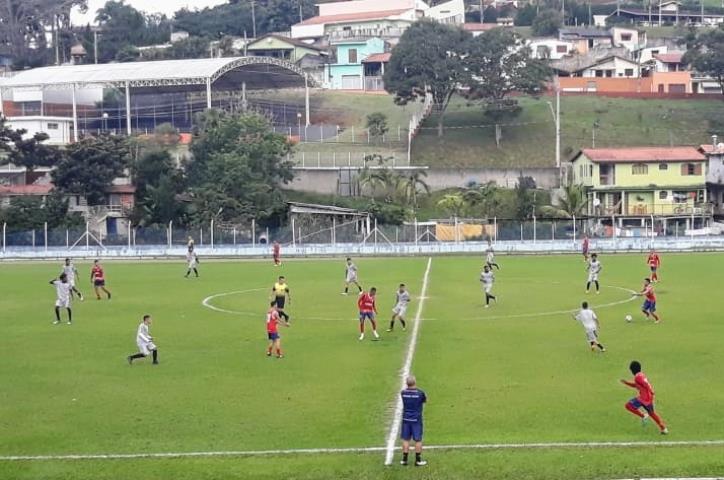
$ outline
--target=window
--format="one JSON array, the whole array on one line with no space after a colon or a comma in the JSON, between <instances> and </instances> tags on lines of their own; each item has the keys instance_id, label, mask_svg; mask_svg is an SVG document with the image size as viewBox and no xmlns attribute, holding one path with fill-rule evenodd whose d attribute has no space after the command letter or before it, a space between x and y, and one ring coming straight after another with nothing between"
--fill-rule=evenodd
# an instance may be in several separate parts
<instances>
[{"instance_id":1,"label":"window","mask_svg":"<svg viewBox=\"0 0 724 480\"><path fill-rule=\"evenodd\" d=\"M621 41L626 42L631 41L632 39L632 34L628 33L622 33L621 36Z\"/></svg>"},{"instance_id":2,"label":"window","mask_svg":"<svg viewBox=\"0 0 724 480\"><path fill-rule=\"evenodd\" d=\"M702 174L702 166L699 164L690 163L686 164L683 164L681 171L682 176L697 176Z\"/></svg>"},{"instance_id":3,"label":"window","mask_svg":"<svg viewBox=\"0 0 724 480\"><path fill-rule=\"evenodd\" d=\"M625 71L624 75L627 77L632 77L634 74L634 70L631 68L626 68Z\"/></svg>"},{"instance_id":4,"label":"window","mask_svg":"<svg viewBox=\"0 0 724 480\"><path fill-rule=\"evenodd\" d=\"M589 170L588 175L589 177L593 177L593 165L589 165Z\"/></svg>"},{"instance_id":5,"label":"window","mask_svg":"<svg viewBox=\"0 0 724 480\"><path fill-rule=\"evenodd\" d=\"M58 130L59 126L59 124L57 123L48 123L47 125L47 129L50 130Z\"/></svg>"},{"instance_id":6,"label":"window","mask_svg":"<svg viewBox=\"0 0 724 480\"><path fill-rule=\"evenodd\" d=\"M353 64L357 63L357 49L349 49L348 52L348 63Z\"/></svg>"},{"instance_id":7,"label":"window","mask_svg":"<svg viewBox=\"0 0 724 480\"><path fill-rule=\"evenodd\" d=\"M648 174L648 165L646 164L634 164L632 167L632 175L644 175Z\"/></svg>"},{"instance_id":8,"label":"window","mask_svg":"<svg viewBox=\"0 0 724 480\"><path fill-rule=\"evenodd\" d=\"M606 70L605 72L605 76L611 78L609 77L613 77L613 70Z\"/></svg>"},{"instance_id":9,"label":"window","mask_svg":"<svg viewBox=\"0 0 724 480\"><path fill-rule=\"evenodd\" d=\"M657 55L659 54L659 50L652 50L651 53L652 57L653 55Z\"/></svg>"},{"instance_id":10,"label":"window","mask_svg":"<svg viewBox=\"0 0 724 480\"><path fill-rule=\"evenodd\" d=\"M598 77L602 77L604 76L603 71L604 70L595 70L595 76Z\"/></svg>"},{"instance_id":11,"label":"window","mask_svg":"<svg viewBox=\"0 0 724 480\"><path fill-rule=\"evenodd\" d=\"M559 53L567 53L567 46L565 45L557 45L556 48L556 52Z\"/></svg>"},{"instance_id":12,"label":"window","mask_svg":"<svg viewBox=\"0 0 724 480\"><path fill-rule=\"evenodd\" d=\"M668 170L668 165L669 164L661 163L658 167L660 171L664 171Z\"/></svg>"},{"instance_id":13,"label":"window","mask_svg":"<svg viewBox=\"0 0 724 480\"><path fill-rule=\"evenodd\" d=\"M666 200L668 196L668 191L660 191L659 194L659 199L662 200Z\"/></svg>"}]
</instances>

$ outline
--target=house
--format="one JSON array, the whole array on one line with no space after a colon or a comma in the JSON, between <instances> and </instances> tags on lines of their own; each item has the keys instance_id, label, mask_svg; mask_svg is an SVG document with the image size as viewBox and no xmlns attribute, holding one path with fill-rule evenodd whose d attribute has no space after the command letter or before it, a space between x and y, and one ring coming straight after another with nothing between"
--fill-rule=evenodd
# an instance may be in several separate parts
<instances>
[{"instance_id":1,"label":"house","mask_svg":"<svg viewBox=\"0 0 724 480\"><path fill-rule=\"evenodd\" d=\"M592 27L567 27L559 29L559 40L570 42L574 45L574 50L582 54L586 53L590 50L597 47L610 47L614 46L611 32L605 29Z\"/></svg>"},{"instance_id":2,"label":"house","mask_svg":"<svg viewBox=\"0 0 724 480\"><path fill-rule=\"evenodd\" d=\"M639 64L624 57L618 56L609 56L596 61L596 62L576 72L574 76L587 77L621 78L619 77L634 78L640 76L640 68Z\"/></svg>"},{"instance_id":3,"label":"house","mask_svg":"<svg viewBox=\"0 0 724 480\"><path fill-rule=\"evenodd\" d=\"M611 33L613 45L617 47L623 47L632 52L647 45L647 36L645 31L633 28L628 28L619 26L615 26L608 30Z\"/></svg>"},{"instance_id":4,"label":"house","mask_svg":"<svg viewBox=\"0 0 724 480\"><path fill-rule=\"evenodd\" d=\"M685 24L696 26L713 26L724 23L724 14L714 13L706 13L703 9L695 10L683 10L680 3L676 1L668 1L657 4L651 2L648 9L640 9L625 7L616 9L609 17L615 16L619 19L626 19L633 23L648 26L655 26Z\"/></svg>"},{"instance_id":5,"label":"house","mask_svg":"<svg viewBox=\"0 0 724 480\"><path fill-rule=\"evenodd\" d=\"M496 28L500 28L501 26L495 23L483 23L472 22L461 24L464 31L470 32L473 37L477 37L483 33L491 30Z\"/></svg>"},{"instance_id":6,"label":"house","mask_svg":"<svg viewBox=\"0 0 724 480\"><path fill-rule=\"evenodd\" d=\"M684 52L671 52L667 53L661 53L654 56L654 67L656 72L676 72L685 71L686 67L683 61Z\"/></svg>"},{"instance_id":7,"label":"house","mask_svg":"<svg viewBox=\"0 0 724 480\"><path fill-rule=\"evenodd\" d=\"M700 146L699 151L708 157L708 166L706 179L707 191L708 197L712 205L715 217L720 219L724 218L724 143L717 143L718 137L714 134L712 143Z\"/></svg>"},{"instance_id":8,"label":"house","mask_svg":"<svg viewBox=\"0 0 724 480\"><path fill-rule=\"evenodd\" d=\"M432 7L422 0L351 0L317 4L319 14L291 26L291 37L299 39L327 39L331 42L341 40L356 39L381 38L391 43L395 44L404 31L413 23L422 18L430 18L443 23L460 24L464 22L465 8L463 0L450 0Z\"/></svg>"},{"instance_id":9,"label":"house","mask_svg":"<svg viewBox=\"0 0 724 480\"><path fill-rule=\"evenodd\" d=\"M391 56L390 52L369 55L363 60L364 72L364 91L384 91L384 85L383 78L387 64L388 64Z\"/></svg>"},{"instance_id":10,"label":"house","mask_svg":"<svg viewBox=\"0 0 724 480\"><path fill-rule=\"evenodd\" d=\"M654 61L656 55L679 51L681 50L681 45L679 45L675 39L647 39L646 45L632 52L632 58L642 64Z\"/></svg>"},{"instance_id":11,"label":"house","mask_svg":"<svg viewBox=\"0 0 724 480\"><path fill-rule=\"evenodd\" d=\"M314 56L319 56L326 55L324 49L300 41L296 39L284 37L280 35L272 34L268 34L250 42L246 47L247 56L260 56L278 58L287 60L293 63L297 62L307 55Z\"/></svg>"},{"instance_id":12,"label":"house","mask_svg":"<svg viewBox=\"0 0 724 480\"><path fill-rule=\"evenodd\" d=\"M49 138L45 143L49 145L61 146L71 143L73 139L73 119L68 117L53 116L29 115L27 116L7 116L7 122L8 126L13 129L22 129L28 132L26 136L31 137L37 133L43 133L47 134Z\"/></svg>"},{"instance_id":13,"label":"house","mask_svg":"<svg viewBox=\"0 0 724 480\"><path fill-rule=\"evenodd\" d=\"M651 72L648 76L638 77L611 78L601 77L559 77L558 82L562 91L567 92L592 93L625 93L658 94L692 94L692 82L690 72Z\"/></svg>"},{"instance_id":14,"label":"house","mask_svg":"<svg viewBox=\"0 0 724 480\"><path fill-rule=\"evenodd\" d=\"M527 46L530 48L532 57L538 59L543 59L558 60L575 52L575 48L573 42L559 40L555 38L532 38L526 42Z\"/></svg>"},{"instance_id":15,"label":"house","mask_svg":"<svg viewBox=\"0 0 724 480\"><path fill-rule=\"evenodd\" d=\"M332 89L355 90L362 90L366 87L363 79L365 71L363 61L371 55L385 53L387 49L386 42L379 38L372 38L365 40L350 40L333 42L332 46L336 51L336 63L331 63L327 65L325 83Z\"/></svg>"},{"instance_id":16,"label":"house","mask_svg":"<svg viewBox=\"0 0 724 480\"><path fill-rule=\"evenodd\" d=\"M596 47L582 53L575 50L557 60L552 60L550 63L551 68L561 77L581 76L581 72L607 58L614 56L618 56L622 58L627 58L627 50L624 48ZM574 47L575 49L575 42L573 42Z\"/></svg>"},{"instance_id":17,"label":"house","mask_svg":"<svg viewBox=\"0 0 724 480\"><path fill-rule=\"evenodd\" d=\"M692 93L701 94L722 95L724 91L721 84L715 79L709 76L700 74L696 72L692 72Z\"/></svg>"},{"instance_id":18,"label":"house","mask_svg":"<svg viewBox=\"0 0 724 480\"><path fill-rule=\"evenodd\" d=\"M673 147L641 147L582 149L571 159L571 178L574 184L579 184L585 187L588 200L588 215L600 219L616 219L619 227L645 225L645 219L658 216L662 227L666 230L668 219L680 218L687 228L695 228L689 221L695 216L700 227L707 222L710 210L707 205L706 174L706 156L693 146L677 146Z\"/></svg>"}]
</instances>

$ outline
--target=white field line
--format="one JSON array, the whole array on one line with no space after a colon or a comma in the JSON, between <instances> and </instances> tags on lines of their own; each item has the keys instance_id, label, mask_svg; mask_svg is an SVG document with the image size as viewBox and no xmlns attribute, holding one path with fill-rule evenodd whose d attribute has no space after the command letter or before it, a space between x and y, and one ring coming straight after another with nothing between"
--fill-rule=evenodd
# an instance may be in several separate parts
<instances>
[{"instance_id":1,"label":"white field line","mask_svg":"<svg viewBox=\"0 0 724 480\"><path fill-rule=\"evenodd\" d=\"M238 312L232 311L217 307L211 304L211 301L217 298L238 294L248 293L265 290L263 288L255 288L251 289L236 291L221 293L212 295L207 297L202 300L202 305L212 310L219 312L233 314L238 314Z\"/></svg>"},{"instance_id":2,"label":"white field line","mask_svg":"<svg viewBox=\"0 0 724 480\"><path fill-rule=\"evenodd\" d=\"M0 461L61 461L84 460L122 460L168 458L271 456L288 455L307 455L373 453L387 451L387 447L377 447L319 448L299 449L220 451L174 452L114 454L74 454L52 455L30 455L0 456ZM425 446L426 450L503 450L581 448L593 448L664 447L699 447L724 446L724 440L691 440L689 441L645 441L575 442L523 443L509 443L434 445Z\"/></svg>"},{"instance_id":3,"label":"white field line","mask_svg":"<svg viewBox=\"0 0 724 480\"><path fill-rule=\"evenodd\" d=\"M432 257L429 257L426 269L424 274L423 281L413 327L404 363L400 373L400 389L406 388L406 379L410 372L413 359L417 344L424 302L426 298L430 270L431 270ZM386 445L385 465L391 465L393 458L403 412L403 406L398 392L396 392L395 408L389 429Z\"/></svg>"}]
</instances>

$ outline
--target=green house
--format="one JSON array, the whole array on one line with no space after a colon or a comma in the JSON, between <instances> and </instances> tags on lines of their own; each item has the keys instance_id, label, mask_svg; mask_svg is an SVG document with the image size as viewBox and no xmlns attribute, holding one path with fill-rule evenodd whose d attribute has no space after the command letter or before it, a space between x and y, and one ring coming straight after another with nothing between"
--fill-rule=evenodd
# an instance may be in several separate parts
<instances>
[{"instance_id":1,"label":"green house","mask_svg":"<svg viewBox=\"0 0 724 480\"><path fill-rule=\"evenodd\" d=\"M300 41L295 39L273 34L268 34L253 41L248 44L246 49L249 56L260 56L278 58L287 60L293 63L300 61L305 55L318 56L326 55L323 49Z\"/></svg>"}]
</instances>

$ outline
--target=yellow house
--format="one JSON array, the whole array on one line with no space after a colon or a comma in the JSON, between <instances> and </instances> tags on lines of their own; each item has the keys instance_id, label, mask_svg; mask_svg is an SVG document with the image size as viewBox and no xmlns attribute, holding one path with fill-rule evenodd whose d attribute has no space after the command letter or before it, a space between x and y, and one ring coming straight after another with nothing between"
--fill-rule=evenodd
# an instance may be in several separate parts
<instances>
[{"instance_id":1,"label":"yellow house","mask_svg":"<svg viewBox=\"0 0 724 480\"><path fill-rule=\"evenodd\" d=\"M639 147L583 149L571 159L573 183L587 186L588 214L593 217L617 218L622 226L625 219L641 219L653 217L705 217L709 211L706 186L707 157L692 146L671 147Z\"/></svg>"}]
</instances>

